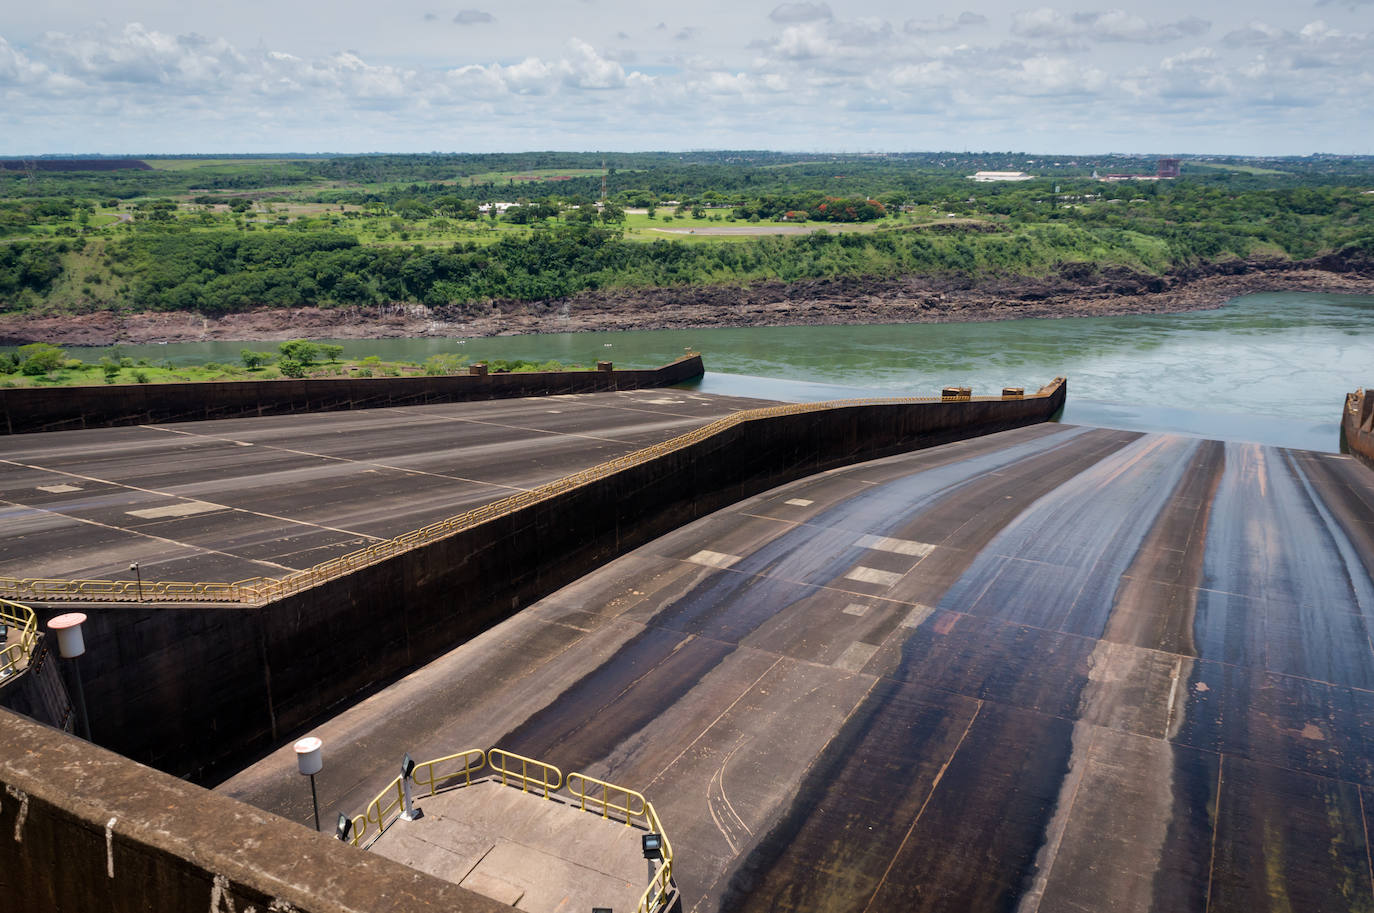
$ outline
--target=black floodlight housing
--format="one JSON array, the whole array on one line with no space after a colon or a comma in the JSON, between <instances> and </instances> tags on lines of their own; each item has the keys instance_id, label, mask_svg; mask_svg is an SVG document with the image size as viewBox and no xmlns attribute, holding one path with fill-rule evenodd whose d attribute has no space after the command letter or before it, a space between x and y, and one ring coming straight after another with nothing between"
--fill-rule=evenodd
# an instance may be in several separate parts
<instances>
[{"instance_id":1,"label":"black floodlight housing","mask_svg":"<svg viewBox=\"0 0 1374 913\"><path fill-rule=\"evenodd\" d=\"M662 859L662 835L655 833L650 833L641 836L642 846L644 858L649 859Z\"/></svg>"},{"instance_id":2,"label":"black floodlight housing","mask_svg":"<svg viewBox=\"0 0 1374 913\"><path fill-rule=\"evenodd\" d=\"M604 907L592 907L592 913L613 913L613 909Z\"/></svg>"},{"instance_id":3,"label":"black floodlight housing","mask_svg":"<svg viewBox=\"0 0 1374 913\"><path fill-rule=\"evenodd\" d=\"M407 751L404 755L401 765L401 774L404 779L410 779L416 766L416 764Z\"/></svg>"},{"instance_id":4,"label":"black floodlight housing","mask_svg":"<svg viewBox=\"0 0 1374 913\"><path fill-rule=\"evenodd\" d=\"M339 813L336 829L336 838L343 842L348 842L352 834L353 826L351 819L343 813Z\"/></svg>"}]
</instances>

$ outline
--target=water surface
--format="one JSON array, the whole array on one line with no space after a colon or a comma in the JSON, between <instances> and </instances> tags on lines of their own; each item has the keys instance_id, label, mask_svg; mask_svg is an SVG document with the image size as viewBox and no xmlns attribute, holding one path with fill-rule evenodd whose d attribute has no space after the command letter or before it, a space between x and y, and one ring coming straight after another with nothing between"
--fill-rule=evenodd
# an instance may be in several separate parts
<instances>
[{"instance_id":1,"label":"water surface","mask_svg":"<svg viewBox=\"0 0 1374 913\"><path fill-rule=\"evenodd\" d=\"M1070 378L1070 395L1064 421L1141 430L1163 430L1321 450L1337 450L1339 417L1345 393L1374 383L1374 297L1295 293L1269 293L1243 296L1218 309L1181 314L1021 320L986 323L737 328L552 334L466 339L336 340L349 356L377 355L384 359L421 361L438 352L457 352L476 360L503 358L587 363L606 358L620 367L657 367L690 349L702 351L709 372L698 385L704 391L802 401L874 395L933 395L945 384L971 385L977 394L1017 385L1032 391L1058 374ZM122 347L122 354L178 361L237 361L240 348L272 349L273 343L214 342ZM88 360L108 350L87 351Z\"/></svg>"}]
</instances>

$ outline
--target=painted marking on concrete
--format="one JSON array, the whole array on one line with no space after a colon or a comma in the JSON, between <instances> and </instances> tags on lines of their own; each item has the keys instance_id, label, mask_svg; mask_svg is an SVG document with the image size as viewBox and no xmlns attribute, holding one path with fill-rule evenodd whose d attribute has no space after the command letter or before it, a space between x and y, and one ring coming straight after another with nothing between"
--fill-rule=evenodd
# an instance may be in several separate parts
<instances>
[{"instance_id":1,"label":"painted marking on concrete","mask_svg":"<svg viewBox=\"0 0 1374 913\"><path fill-rule=\"evenodd\" d=\"M728 568L740 560L740 556L731 555L708 550L701 550L685 560L690 562L717 568Z\"/></svg>"},{"instance_id":2,"label":"painted marking on concrete","mask_svg":"<svg viewBox=\"0 0 1374 913\"><path fill-rule=\"evenodd\" d=\"M53 485L41 485L36 487L38 490L51 493L63 493L74 492L84 490L78 486L64 484L55 484Z\"/></svg>"},{"instance_id":3,"label":"painted marking on concrete","mask_svg":"<svg viewBox=\"0 0 1374 913\"><path fill-rule=\"evenodd\" d=\"M789 499L784 502L784 504L801 507L808 507L815 503L813 500L798 498Z\"/></svg>"},{"instance_id":4,"label":"painted marking on concrete","mask_svg":"<svg viewBox=\"0 0 1374 913\"><path fill-rule=\"evenodd\" d=\"M861 670L878 650L878 646L856 641L849 646L833 663L833 667L848 671L857 672Z\"/></svg>"},{"instance_id":5,"label":"painted marking on concrete","mask_svg":"<svg viewBox=\"0 0 1374 913\"><path fill-rule=\"evenodd\" d=\"M863 548L883 551L905 555L922 557L933 551L934 545L913 540L867 535L859 537L856 544Z\"/></svg>"},{"instance_id":6,"label":"painted marking on concrete","mask_svg":"<svg viewBox=\"0 0 1374 913\"><path fill-rule=\"evenodd\" d=\"M902 574L861 566L856 566L844 575L848 579L887 586L895 585L902 578Z\"/></svg>"},{"instance_id":7,"label":"painted marking on concrete","mask_svg":"<svg viewBox=\"0 0 1374 913\"><path fill-rule=\"evenodd\" d=\"M909 628L916 628L926 620L934 611L933 607L925 605L918 604L909 612L905 619L901 622L900 627Z\"/></svg>"},{"instance_id":8,"label":"painted marking on concrete","mask_svg":"<svg viewBox=\"0 0 1374 913\"><path fill-rule=\"evenodd\" d=\"M860 617L864 616L868 611L870 607L864 604L850 603L842 610L844 614Z\"/></svg>"},{"instance_id":9,"label":"painted marking on concrete","mask_svg":"<svg viewBox=\"0 0 1374 913\"><path fill-rule=\"evenodd\" d=\"M129 515L146 519L155 519L190 516L213 511L228 509L221 505L200 501L190 501L168 505L161 507L127 511Z\"/></svg>"},{"instance_id":10,"label":"painted marking on concrete","mask_svg":"<svg viewBox=\"0 0 1374 913\"><path fill-rule=\"evenodd\" d=\"M668 398L663 398L648 398L636 399L637 402L661 405L682 404L683 400Z\"/></svg>"}]
</instances>

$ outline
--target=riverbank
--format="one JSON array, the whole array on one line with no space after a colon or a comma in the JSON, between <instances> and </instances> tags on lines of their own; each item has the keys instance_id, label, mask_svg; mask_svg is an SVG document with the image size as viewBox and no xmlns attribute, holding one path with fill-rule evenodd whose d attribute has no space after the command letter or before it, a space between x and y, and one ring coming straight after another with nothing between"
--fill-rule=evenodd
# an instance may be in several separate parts
<instances>
[{"instance_id":1,"label":"riverbank","mask_svg":"<svg viewBox=\"0 0 1374 913\"><path fill-rule=\"evenodd\" d=\"M343 339L494 336L565 332L733 327L979 322L1026 318L1092 317L1193 311L1214 308L1241 294L1288 291L1374 294L1374 263L1332 262L1328 259L1298 263L1279 260L1232 261L1158 277L1122 269L1095 270L1090 264L1046 278L1008 277L976 280L952 277L851 278L644 289L606 289L555 300L531 302L502 301L435 307L401 303L362 308L266 309L214 318L191 312L116 313L108 311L76 315L0 314L0 345L42 341L71 346L231 340L282 340L302 337Z\"/></svg>"}]
</instances>

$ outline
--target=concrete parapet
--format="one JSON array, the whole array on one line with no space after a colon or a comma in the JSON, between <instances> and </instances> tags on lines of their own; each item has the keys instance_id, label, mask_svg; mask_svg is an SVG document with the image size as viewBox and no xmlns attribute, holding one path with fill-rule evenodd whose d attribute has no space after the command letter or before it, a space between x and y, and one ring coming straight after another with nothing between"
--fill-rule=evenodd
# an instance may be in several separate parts
<instances>
[{"instance_id":1,"label":"concrete parapet","mask_svg":"<svg viewBox=\"0 0 1374 913\"><path fill-rule=\"evenodd\" d=\"M467 375L384 378L345 378L0 389L0 434L6 434L310 412L331 411L545 395L613 391L669 386L701 375L705 369L700 355L690 355L657 369L532 372L488 374L485 365L472 365Z\"/></svg>"},{"instance_id":2,"label":"concrete parapet","mask_svg":"<svg viewBox=\"0 0 1374 913\"><path fill-rule=\"evenodd\" d=\"M455 913L495 913L512 908L383 857L358 850L282 818L187 783L0 708L0 910L59 913L172 911L291 910L301 913L416 913L443 910Z\"/></svg>"},{"instance_id":3,"label":"concrete parapet","mask_svg":"<svg viewBox=\"0 0 1374 913\"><path fill-rule=\"evenodd\" d=\"M528 503L441 538L260 606L93 606L85 609L87 653L82 659L92 729L97 742L178 775L209 782L305 727L444 653L559 588L639 545L741 499L827 469L1047 420L1063 406L1067 387L1061 379L1025 399L984 398L958 401L884 402L764 410L679 446Z\"/></svg>"},{"instance_id":4,"label":"concrete parapet","mask_svg":"<svg viewBox=\"0 0 1374 913\"><path fill-rule=\"evenodd\" d=\"M1374 390L1361 390L1348 394L1342 418L1341 429L1341 440L1342 450L1347 451L1374 470Z\"/></svg>"}]
</instances>

